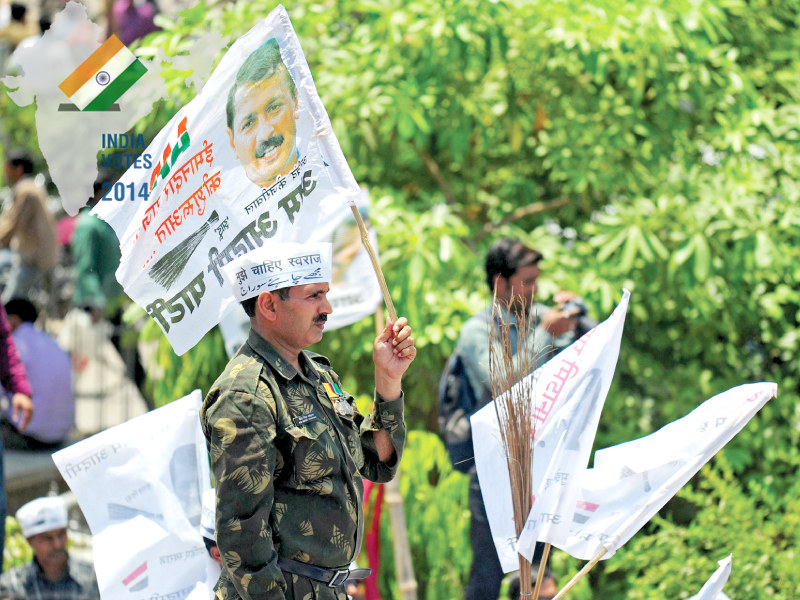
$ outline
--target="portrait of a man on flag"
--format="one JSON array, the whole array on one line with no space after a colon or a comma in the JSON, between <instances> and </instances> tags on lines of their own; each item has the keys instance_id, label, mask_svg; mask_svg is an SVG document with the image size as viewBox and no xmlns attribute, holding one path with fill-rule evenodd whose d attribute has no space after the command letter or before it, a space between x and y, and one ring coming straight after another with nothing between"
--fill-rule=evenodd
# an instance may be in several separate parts
<instances>
[{"instance_id":1,"label":"portrait of a man on flag","mask_svg":"<svg viewBox=\"0 0 800 600\"><path fill-rule=\"evenodd\" d=\"M288 175L297 164L298 154L296 143L296 124L298 105L296 86L281 57L280 48L276 39L272 38L260 46L247 58L237 74L235 82L228 93L226 109L227 130L231 146L242 166L248 179L262 188L269 188L279 177Z\"/></svg>"}]
</instances>

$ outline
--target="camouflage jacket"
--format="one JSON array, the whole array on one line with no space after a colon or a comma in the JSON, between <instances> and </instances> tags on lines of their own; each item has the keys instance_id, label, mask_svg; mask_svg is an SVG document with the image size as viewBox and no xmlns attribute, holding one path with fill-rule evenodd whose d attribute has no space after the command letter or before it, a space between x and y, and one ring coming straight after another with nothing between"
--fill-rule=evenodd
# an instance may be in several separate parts
<instances>
[{"instance_id":1,"label":"camouflage jacket","mask_svg":"<svg viewBox=\"0 0 800 600\"><path fill-rule=\"evenodd\" d=\"M360 415L352 396L341 393L339 379L326 358L303 350L298 360L306 374L300 373L258 334L251 330L247 343L237 352L210 390L201 410L201 421L211 458L217 493L216 536L225 567L215 590L221 600L283 600L287 584L277 564L278 558L288 558L327 568L346 568L361 547L363 531L363 477L376 482L386 482L396 474L404 445L403 397L388 402L375 395L375 410L367 417ZM388 432L396 453L388 463L379 460L372 433L382 428ZM344 402L352 408L354 414L348 417L336 411L349 412Z\"/></svg>"}]
</instances>

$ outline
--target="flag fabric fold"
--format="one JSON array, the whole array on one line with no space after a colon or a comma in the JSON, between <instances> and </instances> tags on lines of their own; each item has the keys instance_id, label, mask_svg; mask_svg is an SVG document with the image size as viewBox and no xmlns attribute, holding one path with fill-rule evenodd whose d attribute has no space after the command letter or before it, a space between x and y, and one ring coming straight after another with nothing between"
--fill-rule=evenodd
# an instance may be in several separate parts
<instances>
[{"instance_id":1,"label":"flag fabric fold","mask_svg":"<svg viewBox=\"0 0 800 600\"><path fill-rule=\"evenodd\" d=\"M564 544L553 544L576 558L586 560L594 558L604 547L607 552L602 559L608 559L637 532L715 454L742 429L766 402L777 394L776 383L762 382L738 386L711 398L684 417L643 438L598 451L595 456L594 467L585 471L568 539Z\"/></svg>"},{"instance_id":2,"label":"flag fabric fold","mask_svg":"<svg viewBox=\"0 0 800 600\"><path fill-rule=\"evenodd\" d=\"M534 379L533 394L535 429L535 446L532 466L534 502L520 539L516 539L509 475L501 439L494 403L490 403L471 417L476 468L493 537L504 572L519 569L517 551L530 559L537 540L566 543L580 490L581 478L587 465L601 411L614 374L630 293L623 289L623 298L611 316L527 377Z\"/></svg>"},{"instance_id":3,"label":"flag fabric fold","mask_svg":"<svg viewBox=\"0 0 800 600\"><path fill-rule=\"evenodd\" d=\"M699 593L688 600L721 600L728 598L722 591L730 575L732 567L732 554L717 562L720 566L701 589Z\"/></svg>"}]
</instances>

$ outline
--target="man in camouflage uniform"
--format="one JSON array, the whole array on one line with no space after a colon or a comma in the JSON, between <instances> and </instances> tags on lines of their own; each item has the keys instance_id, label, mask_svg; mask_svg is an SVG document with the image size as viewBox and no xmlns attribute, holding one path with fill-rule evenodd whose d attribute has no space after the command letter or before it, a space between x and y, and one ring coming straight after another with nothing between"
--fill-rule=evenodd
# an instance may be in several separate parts
<instances>
[{"instance_id":1,"label":"man in camouflage uniform","mask_svg":"<svg viewBox=\"0 0 800 600\"><path fill-rule=\"evenodd\" d=\"M291 256L282 252L280 243L250 253L226 266L226 275L252 322L249 337L211 388L200 414L211 457L217 492L216 537L225 566L215 589L219 600L345 600L344 585L348 567L361 546L363 531L363 477L376 482L388 482L397 472L405 440L401 378L417 353L405 318L389 321L374 343L375 381L375 409L369 417L360 414L352 396L342 392L340 381L327 358L303 349L321 339L324 323L332 309L326 298L330 276L330 244L303 246L303 252L323 256L323 281L280 288L280 278L249 287L235 285L236 275L282 256L283 267L288 267ZM292 274L292 282L302 279L301 272ZM315 279L320 271L309 272L308 279Z\"/></svg>"}]
</instances>

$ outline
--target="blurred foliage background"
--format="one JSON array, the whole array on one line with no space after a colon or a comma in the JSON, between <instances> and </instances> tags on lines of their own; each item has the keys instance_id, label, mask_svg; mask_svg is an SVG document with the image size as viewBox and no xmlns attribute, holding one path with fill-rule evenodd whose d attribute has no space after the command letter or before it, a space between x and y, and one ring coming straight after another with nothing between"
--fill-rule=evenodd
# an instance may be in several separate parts
<instances>
[{"instance_id":1,"label":"blurred foliage background","mask_svg":"<svg viewBox=\"0 0 800 600\"><path fill-rule=\"evenodd\" d=\"M370 187L383 264L398 312L410 318L420 352L406 378L407 420L412 429L436 431L436 382L465 320L489 301L482 274L482 257L491 242L503 235L518 236L544 253L539 299L547 302L560 287L582 293L598 319L605 319L626 286L632 294L617 374L606 404L596 442L599 448L640 437L683 415L710 396L743 382L778 381L780 394L620 553L599 565L575 598L634 599L687 598L696 593L724 556L734 553L734 570L725 592L734 600L793 599L800 595L798 475L800 435L798 329L800 314L800 207L800 2L796 0L560 0L299 0L286 2L322 98L357 181ZM450 469L436 436L412 433L403 465L403 488L421 599L460 599L470 559L464 480ZM215 30L234 41L274 8L275 2L242 0L208 7L202 3L171 20L160 16L164 30L145 39L135 52L146 58L185 54L204 33ZM152 321L142 335L159 340L159 369L151 381L158 403L168 402L199 386L205 391L227 361L217 329L185 356L176 358ZM367 320L327 336L314 350L333 357L347 389L359 395L371 394L373 321ZM167 70L170 99L136 126L149 140L197 91L185 85L186 72ZM563 583L579 568L578 562L557 552L553 564ZM389 559L381 589L397 598ZM24 109L12 109L22 125L32 122Z\"/></svg>"}]
</instances>

